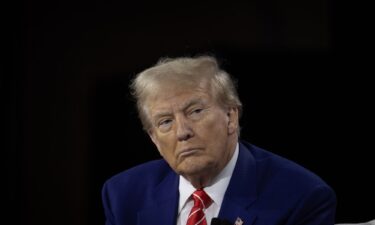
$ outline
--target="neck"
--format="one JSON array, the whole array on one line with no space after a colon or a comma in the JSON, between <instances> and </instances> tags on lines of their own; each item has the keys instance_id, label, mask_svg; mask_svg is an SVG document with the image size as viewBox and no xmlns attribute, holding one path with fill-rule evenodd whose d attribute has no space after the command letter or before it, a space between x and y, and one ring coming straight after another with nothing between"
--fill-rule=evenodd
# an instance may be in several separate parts
<instances>
[{"instance_id":1,"label":"neck","mask_svg":"<svg viewBox=\"0 0 375 225\"><path fill-rule=\"evenodd\" d=\"M221 158L222 162L219 162L217 166L210 169L205 170L203 173L184 175L185 179L186 179L197 189L201 189L211 185L215 177L219 175L219 174L225 167L229 162L233 156L237 143L237 139L231 143L230 144L228 149L229 153L226 157Z\"/></svg>"}]
</instances>

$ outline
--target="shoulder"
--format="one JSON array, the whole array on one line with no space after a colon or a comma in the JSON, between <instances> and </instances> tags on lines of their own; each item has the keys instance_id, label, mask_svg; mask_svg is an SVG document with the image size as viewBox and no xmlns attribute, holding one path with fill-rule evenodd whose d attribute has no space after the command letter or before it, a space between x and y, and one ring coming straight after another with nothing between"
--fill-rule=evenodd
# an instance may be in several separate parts
<instances>
[{"instance_id":1,"label":"shoulder","mask_svg":"<svg viewBox=\"0 0 375 225\"><path fill-rule=\"evenodd\" d=\"M310 186L313 185L326 185L326 183L317 175L313 172L295 162L276 154L251 144L244 142L242 144L244 150L248 150L254 158L255 164L256 162L257 172L262 173L257 176L261 175L276 179L288 181L290 184L292 180L293 181L302 185Z\"/></svg>"},{"instance_id":2,"label":"shoulder","mask_svg":"<svg viewBox=\"0 0 375 225\"><path fill-rule=\"evenodd\" d=\"M112 191L121 190L121 192L128 190L135 191L131 189L147 188L151 188L158 185L164 178L168 174L172 171L168 165L165 161L161 159L162 160L156 160L144 163L129 169L121 172L115 175L110 178L105 182L104 187L109 189Z\"/></svg>"},{"instance_id":3,"label":"shoulder","mask_svg":"<svg viewBox=\"0 0 375 225\"><path fill-rule=\"evenodd\" d=\"M325 193L333 198L335 198L334 190L318 175L306 168L290 160L276 154L245 142L242 143L243 149L249 151L254 160L256 169L256 177L259 194L272 192L273 193L279 193L279 196L293 196L297 198L318 192L321 193Z\"/></svg>"},{"instance_id":4,"label":"shoulder","mask_svg":"<svg viewBox=\"0 0 375 225\"><path fill-rule=\"evenodd\" d=\"M135 204L139 204L139 207L154 197L154 192L161 186L170 185L174 181L177 176L165 161L161 159L162 160L157 160L148 162L129 169L119 173L108 179L104 184L102 190L102 198L110 204L118 204L118 208L128 207L123 202L138 202Z\"/></svg>"},{"instance_id":5,"label":"shoulder","mask_svg":"<svg viewBox=\"0 0 375 225\"><path fill-rule=\"evenodd\" d=\"M119 173L108 179L103 186L102 191L102 198L104 210L108 225L109 224L125 224L124 221L128 224L136 224L136 218L137 212L147 206L150 202L154 202L155 192L166 187L173 186L178 177L164 160L157 160L149 162L137 166Z\"/></svg>"},{"instance_id":6,"label":"shoulder","mask_svg":"<svg viewBox=\"0 0 375 225\"><path fill-rule=\"evenodd\" d=\"M247 143L242 143L242 151L249 155L253 160L256 173L255 178L257 197L257 204L259 211L259 217L267 220L269 214L268 207L271 204L273 208L272 211L276 218L278 214L282 218L288 218L289 224L299 224L304 220L329 221L327 224L334 222L334 215L336 203L336 196L332 188L321 178L316 174L300 165L292 161L271 152Z\"/></svg>"}]
</instances>

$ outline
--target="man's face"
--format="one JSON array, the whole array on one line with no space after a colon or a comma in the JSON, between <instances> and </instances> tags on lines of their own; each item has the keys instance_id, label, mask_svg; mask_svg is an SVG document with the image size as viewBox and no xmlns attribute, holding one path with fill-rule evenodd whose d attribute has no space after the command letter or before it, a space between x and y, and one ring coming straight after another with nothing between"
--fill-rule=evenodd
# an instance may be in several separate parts
<instances>
[{"instance_id":1,"label":"man's face","mask_svg":"<svg viewBox=\"0 0 375 225\"><path fill-rule=\"evenodd\" d=\"M146 104L148 114L152 127L149 132L149 135L163 157L176 172L186 177L192 176L209 175L217 175L224 167L230 159L233 153L237 140L238 112L236 108L229 108L225 109L219 105L215 99L206 91L210 89L206 87L199 87L187 89L175 88L170 87L149 98Z\"/></svg>"}]
</instances>

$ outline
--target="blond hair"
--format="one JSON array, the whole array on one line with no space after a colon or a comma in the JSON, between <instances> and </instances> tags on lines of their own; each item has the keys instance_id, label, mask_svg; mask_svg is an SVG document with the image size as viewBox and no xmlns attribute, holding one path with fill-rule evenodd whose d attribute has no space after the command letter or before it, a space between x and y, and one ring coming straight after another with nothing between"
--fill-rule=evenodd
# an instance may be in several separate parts
<instances>
[{"instance_id":1,"label":"blond hair","mask_svg":"<svg viewBox=\"0 0 375 225\"><path fill-rule=\"evenodd\" d=\"M196 87L203 81L207 81L211 88L211 93L221 106L226 107L236 107L241 115L242 105L239 99L234 82L228 73L221 69L220 69L217 61L214 57L208 56L201 56L197 57L161 58L156 65L145 70L136 75L130 86L131 92L136 101L138 111L140 119L145 130L148 131L152 126L148 117L146 105L146 99L160 91L160 87L166 87L165 85L171 84L176 85L179 87L191 88Z\"/></svg>"}]
</instances>

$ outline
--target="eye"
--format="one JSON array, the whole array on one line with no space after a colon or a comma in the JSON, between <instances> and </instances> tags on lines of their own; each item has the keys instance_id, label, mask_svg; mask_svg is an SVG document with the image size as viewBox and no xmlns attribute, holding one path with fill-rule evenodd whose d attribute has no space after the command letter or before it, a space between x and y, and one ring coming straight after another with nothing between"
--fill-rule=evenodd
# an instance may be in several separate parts
<instances>
[{"instance_id":1,"label":"eye","mask_svg":"<svg viewBox=\"0 0 375 225\"><path fill-rule=\"evenodd\" d=\"M157 123L157 125L158 129L162 132L165 133L163 132L167 132L171 129L173 121L172 119L163 119L161 120Z\"/></svg>"},{"instance_id":2,"label":"eye","mask_svg":"<svg viewBox=\"0 0 375 225\"><path fill-rule=\"evenodd\" d=\"M161 126L166 126L172 122L172 120L170 119L163 119L165 120L161 120L158 124L159 128Z\"/></svg>"},{"instance_id":3,"label":"eye","mask_svg":"<svg viewBox=\"0 0 375 225\"><path fill-rule=\"evenodd\" d=\"M190 113L193 114L198 114L202 112L204 110L200 108L197 109L195 109Z\"/></svg>"},{"instance_id":4,"label":"eye","mask_svg":"<svg viewBox=\"0 0 375 225\"><path fill-rule=\"evenodd\" d=\"M194 120L198 120L198 119L202 118L204 109L202 108L195 108L197 109L192 109L194 110L190 111L189 117Z\"/></svg>"}]
</instances>

